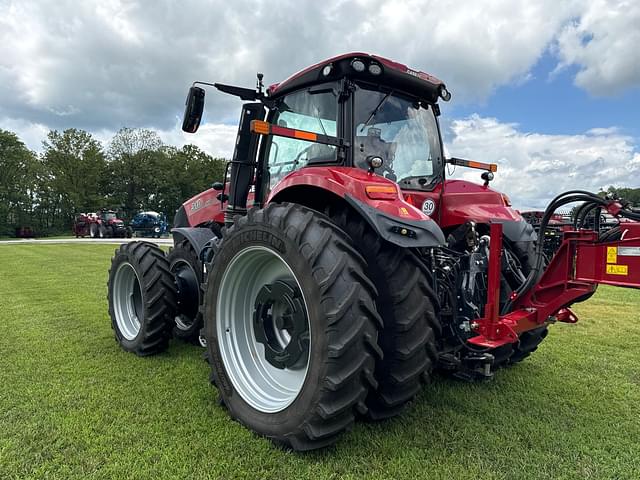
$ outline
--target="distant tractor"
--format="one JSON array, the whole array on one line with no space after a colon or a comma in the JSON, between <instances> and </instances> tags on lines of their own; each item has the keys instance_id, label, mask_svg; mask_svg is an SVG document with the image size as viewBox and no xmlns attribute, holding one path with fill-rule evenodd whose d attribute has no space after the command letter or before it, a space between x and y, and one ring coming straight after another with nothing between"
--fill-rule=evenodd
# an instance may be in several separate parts
<instances>
[{"instance_id":1,"label":"distant tractor","mask_svg":"<svg viewBox=\"0 0 640 480\"><path fill-rule=\"evenodd\" d=\"M540 219L539 234L544 237L555 210L576 202L629 220L605 233L586 228L563 232L563 241L551 259L547 259L533 227L513 208L507 196L489 187L498 166L444 156L439 123L439 101L451 99L445 83L430 75L378 56L354 52L317 63L264 91L260 73L256 90L214 83L217 90L244 99L229 179L185 202L175 216L173 230L174 248L168 254L150 242L124 243L113 256L108 283L109 312L116 339L123 349L144 356L164 351L173 333L188 339L203 335L214 384L231 416L257 433L299 451L332 445L358 416L375 421L399 415L437 370L465 379L489 379L500 368L519 363L536 350L554 322L576 323L577 317L568 307L591 297L599 283L640 288L640 216L619 199L605 199L585 191L571 191L555 197ZM182 130L195 133L203 115L205 90L193 84L188 95ZM481 183L446 179L446 164L482 169Z\"/></svg>"},{"instance_id":2,"label":"distant tractor","mask_svg":"<svg viewBox=\"0 0 640 480\"><path fill-rule=\"evenodd\" d=\"M126 226L123 220L119 219L116 212L112 210L103 210L98 213L81 213L76 216L73 227L73 232L76 238L88 236L92 238L107 238L112 237L127 238L131 238L132 234L131 228Z\"/></svg>"},{"instance_id":3,"label":"distant tractor","mask_svg":"<svg viewBox=\"0 0 640 480\"><path fill-rule=\"evenodd\" d=\"M136 237L150 237L159 238L168 232L168 223L166 219L166 214L153 211L144 211L136 214L131 221L129 226Z\"/></svg>"}]
</instances>

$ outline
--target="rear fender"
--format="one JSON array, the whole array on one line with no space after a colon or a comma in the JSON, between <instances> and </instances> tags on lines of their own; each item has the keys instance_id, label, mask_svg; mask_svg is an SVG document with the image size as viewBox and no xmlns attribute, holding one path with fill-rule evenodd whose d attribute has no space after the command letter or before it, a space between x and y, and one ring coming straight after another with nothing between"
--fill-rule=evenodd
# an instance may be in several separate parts
<instances>
[{"instance_id":1,"label":"rear fender","mask_svg":"<svg viewBox=\"0 0 640 480\"><path fill-rule=\"evenodd\" d=\"M174 245L176 245L182 241L187 240L199 257L201 252L208 241L215 237L214 233L210 228L188 227L181 227L179 228L173 228L171 232L174 241Z\"/></svg>"},{"instance_id":2,"label":"rear fender","mask_svg":"<svg viewBox=\"0 0 640 480\"><path fill-rule=\"evenodd\" d=\"M432 247L444 245L445 237L439 226L427 215L405 201L397 184L383 177L371 174L361 169L346 167L323 167L307 167L291 173L282 180L269 194L267 202L294 201L296 197L288 194L292 191L311 193L321 190L327 191L343 199L363 217L382 238L401 247ZM372 198L366 191L366 186L393 187L395 193L384 199Z\"/></svg>"}]
</instances>

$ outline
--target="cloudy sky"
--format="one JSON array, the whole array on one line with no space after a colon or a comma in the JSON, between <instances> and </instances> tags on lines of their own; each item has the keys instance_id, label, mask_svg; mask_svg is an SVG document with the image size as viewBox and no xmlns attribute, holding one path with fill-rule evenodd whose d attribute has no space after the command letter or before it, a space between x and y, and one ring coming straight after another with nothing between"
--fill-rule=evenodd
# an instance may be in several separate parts
<instances>
[{"instance_id":1,"label":"cloudy sky","mask_svg":"<svg viewBox=\"0 0 640 480\"><path fill-rule=\"evenodd\" d=\"M443 78L454 96L443 108L442 125L448 154L501 164L494 185L509 194L519 207L542 207L555 194L575 186L593 190L610 185L640 187L640 3L636 0L527 0L477 0L468 2L443 0L328 0L321 2L287 0L251 1L124 1L110 0L56 1L0 0L0 128L15 131L30 148L39 151L48 129L83 128L105 142L122 126L156 129L167 144L195 143L215 156L231 156L239 106L234 98L211 92L207 100L205 124L194 137L182 133L178 126L188 85L195 79L254 86L256 71L264 72L266 83L273 83L308 65L337 54L352 51L374 52ZM458 170L454 175L477 179L479 172Z\"/></svg>"}]
</instances>

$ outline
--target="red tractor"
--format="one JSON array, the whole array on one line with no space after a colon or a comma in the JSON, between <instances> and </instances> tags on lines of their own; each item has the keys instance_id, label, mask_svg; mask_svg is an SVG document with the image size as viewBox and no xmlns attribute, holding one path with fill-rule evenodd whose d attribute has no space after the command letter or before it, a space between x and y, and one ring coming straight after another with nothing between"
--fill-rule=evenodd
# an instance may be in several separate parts
<instances>
[{"instance_id":1,"label":"red tractor","mask_svg":"<svg viewBox=\"0 0 640 480\"><path fill-rule=\"evenodd\" d=\"M132 234L132 229L126 226L123 220L119 219L116 212L112 210L102 210L98 213L81 213L76 216L73 227L73 232L76 238L88 236L92 238L105 238L110 237L131 238Z\"/></svg>"},{"instance_id":2,"label":"red tractor","mask_svg":"<svg viewBox=\"0 0 640 480\"><path fill-rule=\"evenodd\" d=\"M384 419L400 413L437 369L465 379L490 378L498 368L518 363L537 349L553 323L578 321L568 307L591 296L599 283L639 288L640 277L640 214L626 208L624 202L581 191L566 192L553 200L538 226L543 236L556 209L580 201L589 209L635 220L608 231L603 238L595 228L567 231L555 256L547 262L533 228L511 206L507 196L488 187L497 166L444 156L438 120L438 101L451 98L443 82L430 75L374 55L355 53L324 60L264 90L260 73L256 90L213 83L219 91L244 99L229 179L185 202L174 217L174 248L167 255L154 244L138 242L122 245L113 258L108 283L109 311L117 340L124 349L144 356L165 350L172 334L196 339L202 329L211 368L211 378L231 416L258 433L299 451L331 445L357 418ZM187 98L183 130L195 133L202 117L205 91L194 84ZM484 170L481 184L445 179L446 163Z\"/></svg>"}]
</instances>

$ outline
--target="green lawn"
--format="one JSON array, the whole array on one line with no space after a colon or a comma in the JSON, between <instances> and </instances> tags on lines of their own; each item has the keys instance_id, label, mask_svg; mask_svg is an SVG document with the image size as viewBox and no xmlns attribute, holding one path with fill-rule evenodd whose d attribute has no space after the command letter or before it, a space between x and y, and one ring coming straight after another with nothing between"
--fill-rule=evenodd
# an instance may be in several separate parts
<instances>
[{"instance_id":1,"label":"green lawn","mask_svg":"<svg viewBox=\"0 0 640 480\"><path fill-rule=\"evenodd\" d=\"M208 382L208 368L197 348L174 342L166 354L145 359L123 352L114 341L107 313L105 279L114 245L0 245L0 478L115 478L119 479L202 478L440 478L444 479L537 478L640 478L640 292L602 287L593 299L575 308L582 321L576 325L556 325L538 352L519 366L499 373L493 382L474 385L441 378L420 395L413 407L398 419L378 424L359 423L333 448L308 454L286 453L231 420L216 401L216 391Z\"/></svg>"}]
</instances>

